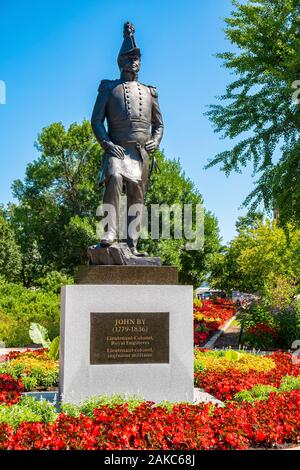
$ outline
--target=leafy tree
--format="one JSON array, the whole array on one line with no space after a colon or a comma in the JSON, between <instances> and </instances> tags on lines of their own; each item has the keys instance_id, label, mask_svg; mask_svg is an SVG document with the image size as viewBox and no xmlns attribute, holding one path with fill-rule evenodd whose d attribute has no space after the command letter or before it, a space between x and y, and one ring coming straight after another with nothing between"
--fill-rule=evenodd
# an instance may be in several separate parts
<instances>
[{"instance_id":1,"label":"leafy tree","mask_svg":"<svg viewBox=\"0 0 300 470\"><path fill-rule=\"evenodd\" d=\"M265 303L269 306L274 310L283 309L293 306L295 296L298 290L297 281L293 278L289 276L275 273L270 276L265 284Z\"/></svg>"},{"instance_id":2,"label":"leafy tree","mask_svg":"<svg viewBox=\"0 0 300 470\"><path fill-rule=\"evenodd\" d=\"M6 220L1 211L0 212L0 275L4 276L8 280L14 281L18 279L20 275L21 267L21 255L19 246L17 244L13 230L9 222Z\"/></svg>"},{"instance_id":3,"label":"leafy tree","mask_svg":"<svg viewBox=\"0 0 300 470\"><path fill-rule=\"evenodd\" d=\"M13 194L19 201L18 205L10 207L11 219L14 225L24 255L23 278L25 284L30 285L32 280L43 276L49 271L67 269L71 272L74 265L79 263L83 252L83 247L96 241L92 224L95 211L100 200L100 194L97 186L97 173L101 159L101 151L93 136L89 122L85 121L80 125L73 123L67 131L61 123L55 123L45 128L39 136L36 146L41 153L37 160L27 166L25 181L16 180L13 184Z\"/></svg>"},{"instance_id":4,"label":"leafy tree","mask_svg":"<svg viewBox=\"0 0 300 470\"><path fill-rule=\"evenodd\" d=\"M242 291L266 293L276 287L280 281L282 285L284 277L286 285L295 285L299 291L300 267L300 248L299 244L300 234L300 229L295 229L293 226L289 225L284 229L275 223L268 220L260 223L256 228L243 228L219 257L212 271L212 283L220 288L227 289L238 289Z\"/></svg>"},{"instance_id":5,"label":"leafy tree","mask_svg":"<svg viewBox=\"0 0 300 470\"><path fill-rule=\"evenodd\" d=\"M226 19L226 36L237 49L236 52L228 52L217 54L224 64L236 77L227 87L225 94L219 98L224 104L212 105L208 114L218 133L237 141L232 149L224 151L213 158L207 166L219 165L227 175L234 170L239 172L251 162L258 178L256 187L243 203L253 211L262 203L268 211L277 210L281 222L293 221L299 223L300 219L300 162L299 158L300 148L299 130L300 124L300 107L296 100L292 100L294 82L300 78L300 37L299 30L300 4L299 0L249 0L245 3L233 0L234 9L230 17ZM276 160L278 151L281 157Z\"/></svg>"},{"instance_id":6,"label":"leafy tree","mask_svg":"<svg viewBox=\"0 0 300 470\"><path fill-rule=\"evenodd\" d=\"M211 263L211 259L214 253L220 251L220 239L217 219L209 211L204 210L203 218L204 228L204 242L203 249L187 250L186 245L187 240L183 238L179 239L159 240L150 240L142 241L142 246L150 253L161 257L164 263L177 266L179 270L179 277L181 282L193 284L196 288L202 282L210 269ZM167 160L162 152L155 152L159 170L153 175L149 189L146 198L145 204L149 209L151 204L166 204L170 206L174 204L179 204L182 208L184 204L193 204L193 230L195 230L196 209L196 205L203 205L203 199L200 193L196 189L194 184L185 174L178 160ZM171 235L174 235L174 218L171 219Z\"/></svg>"},{"instance_id":7,"label":"leafy tree","mask_svg":"<svg viewBox=\"0 0 300 470\"><path fill-rule=\"evenodd\" d=\"M72 124L67 131L61 123L55 123L45 128L39 136L37 146L41 153L37 160L27 166L25 181L16 180L13 185L13 192L20 204L10 207L10 217L15 228L24 255L23 274L25 284L29 285L50 271L62 271L72 274L74 267L81 263L84 259L87 246L97 242L96 235L96 210L102 199L102 192L98 185L98 173L103 153L93 135L89 122L85 121L81 124ZM182 281L198 285L210 268L211 257L220 247L217 219L206 210L204 217L204 230L205 236L204 251L185 251L185 239L157 240L144 240L140 243L151 254L161 256L164 263L178 266ZM185 176L179 161L166 159L162 152L156 151L159 169L153 176L146 198L146 205L166 203L170 205L177 203L202 204L203 200L190 179Z\"/></svg>"},{"instance_id":8,"label":"leafy tree","mask_svg":"<svg viewBox=\"0 0 300 470\"><path fill-rule=\"evenodd\" d=\"M253 213L249 213L244 216L240 216L237 220L235 225L238 232L240 232L244 229L253 228L257 228L261 222L262 223L264 220L264 214L261 212L257 212Z\"/></svg>"}]
</instances>

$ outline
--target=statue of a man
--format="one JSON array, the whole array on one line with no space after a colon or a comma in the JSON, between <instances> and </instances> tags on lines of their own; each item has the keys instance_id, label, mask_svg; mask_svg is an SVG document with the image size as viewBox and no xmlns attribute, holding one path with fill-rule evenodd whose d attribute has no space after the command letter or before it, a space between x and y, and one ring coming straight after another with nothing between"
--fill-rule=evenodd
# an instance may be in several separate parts
<instances>
[{"instance_id":1,"label":"statue of a man","mask_svg":"<svg viewBox=\"0 0 300 470\"><path fill-rule=\"evenodd\" d=\"M148 178L149 154L158 148L163 134L163 122L159 106L157 91L155 87L145 85L138 82L138 74L140 67L140 51L135 42L133 25L128 22L124 26L124 40L118 56L118 64L121 72L120 79L112 80L102 80L98 90L98 96L95 104L91 121L93 130L98 141L105 151L100 172L100 183L105 185L103 203L113 205L116 214L101 241L101 246L110 246L118 237L118 226L120 198L123 189L125 185L127 198L127 214L130 207L135 204L143 204ZM140 233L141 212L127 216L127 227L134 221L137 228L136 235L127 233L127 243L133 255L138 256L145 255L137 251L137 244ZM107 131L104 125L105 118L107 122Z\"/></svg>"}]
</instances>

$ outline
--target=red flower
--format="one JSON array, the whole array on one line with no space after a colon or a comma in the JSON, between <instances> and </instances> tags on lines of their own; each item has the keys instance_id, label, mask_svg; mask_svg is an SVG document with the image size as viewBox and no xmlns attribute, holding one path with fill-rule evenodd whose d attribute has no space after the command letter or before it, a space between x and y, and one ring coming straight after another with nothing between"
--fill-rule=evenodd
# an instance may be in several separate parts
<instances>
[{"instance_id":1,"label":"red flower","mask_svg":"<svg viewBox=\"0 0 300 470\"><path fill-rule=\"evenodd\" d=\"M0 374L0 403L3 403L7 405L11 405L15 404L19 402L21 396L21 392L25 391L21 380L16 380L8 374Z\"/></svg>"},{"instance_id":2,"label":"red flower","mask_svg":"<svg viewBox=\"0 0 300 470\"><path fill-rule=\"evenodd\" d=\"M195 346L199 346L204 344L209 336L216 331L230 318L236 313L236 306L231 300L218 298L214 300L204 300L201 307L194 305L194 342ZM201 320L197 319L197 318L197 314L201 314L205 317Z\"/></svg>"},{"instance_id":3,"label":"red flower","mask_svg":"<svg viewBox=\"0 0 300 470\"><path fill-rule=\"evenodd\" d=\"M6 424L0 425L0 449L19 450L81 450L90 450L147 449L151 450L160 449L178 450L191 449L206 450L247 449L263 445L265 447L283 443L300 441L300 391L296 390L288 393L270 395L268 400L254 403L245 403L230 402L223 407L203 403L198 405L178 404L174 406L171 412L150 402L145 402L130 413L127 405L120 405L113 408L105 406L95 410L93 419L83 415L76 418L61 413L55 423L23 423L15 430Z\"/></svg>"},{"instance_id":4,"label":"red flower","mask_svg":"<svg viewBox=\"0 0 300 470\"><path fill-rule=\"evenodd\" d=\"M214 371L210 370L206 371L202 371L196 374L196 382L199 387L221 400L231 400L236 393L240 391L249 389L259 384L271 385L277 387L279 386L282 378L286 375L298 376L300 373L300 365L293 364L291 354L278 351L268 356L273 359L276 364L275 368L268 372L259 372L255 370L252 370L248 372L243 372L233 369L226 369L226 371Z\"/></svg>"},{"instance_id":5,"label":"red flower","mask_svg":"<svg viewBox=\"0 0 300 470\"><path fill-rule=\"evenodd\" d=\"M121 405L111 408L104 406L94 412L94 419L83 415L75 418L62 413L53 424L35 423L22 423L15 431L9 426L5 424L0 425L0 449L21 450L37 449L50 450L90 450L147 449L152 450L159 449L180 450L191 449L206 450L247 449L263 445L265 447L283 443L300 441L300 391L296 390L288 393L270 395L268 400L254 403L243 403L231 402L222 407L210 404L202 404L196 405L178 404L170 411L146 401L130 413L127 405Z\"/></svg>"}]
</instances>

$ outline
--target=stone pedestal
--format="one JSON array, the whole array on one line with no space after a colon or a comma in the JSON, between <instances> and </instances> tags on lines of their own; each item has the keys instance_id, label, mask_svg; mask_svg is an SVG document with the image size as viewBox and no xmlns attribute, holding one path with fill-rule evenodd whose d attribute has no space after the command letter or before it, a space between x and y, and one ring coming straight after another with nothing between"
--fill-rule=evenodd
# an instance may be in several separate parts
<instances>
[{"instance_id":1,"label":"stone pedestal","mask_svg":"<svg viewBox=\"0 0 300 470\"><path fill-rule=\"evenodd\" d=\"M144 285L155 285L162 284L167 285L174 284L178 284L178 272L176 267L168 266L128 266L124 265L106 266L101 265L87 266L83 265L78 267L75 276L78 284L107 284Z\"/></svg>"},{"instance_id":2,"label":"stone pedestal","mask_svg":"<svg viewBox=\"0 0 300 470\"><path fill-rule=\"evenodd\" d=\"M167 285L133 285L107 284L105 285L82 285L66 286L62 289L61 318L60 390L62 401L79 403L93 395L110 395L115 394L136 395L155 402L166 400L173 401L193 401L193 293L192 286Z\"/></svg>"}]
</instances>

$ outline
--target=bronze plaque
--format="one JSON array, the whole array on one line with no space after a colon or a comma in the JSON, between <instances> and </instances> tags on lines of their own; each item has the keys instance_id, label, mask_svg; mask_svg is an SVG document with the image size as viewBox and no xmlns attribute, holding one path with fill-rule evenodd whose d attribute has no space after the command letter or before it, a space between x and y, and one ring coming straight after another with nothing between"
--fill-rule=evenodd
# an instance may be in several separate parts
<instances>
[{"instance_id":1,"label":"bronze plaque","mask_svg":"<svg viewBox=\"0 0 300 470\"><path fill-rule=\"evenodd\" d=\"M169 363L169 312L133 313L95 313L91 313L90 354L90 364L129 364L152 363Z\"/></svg>"}]
</instances>

